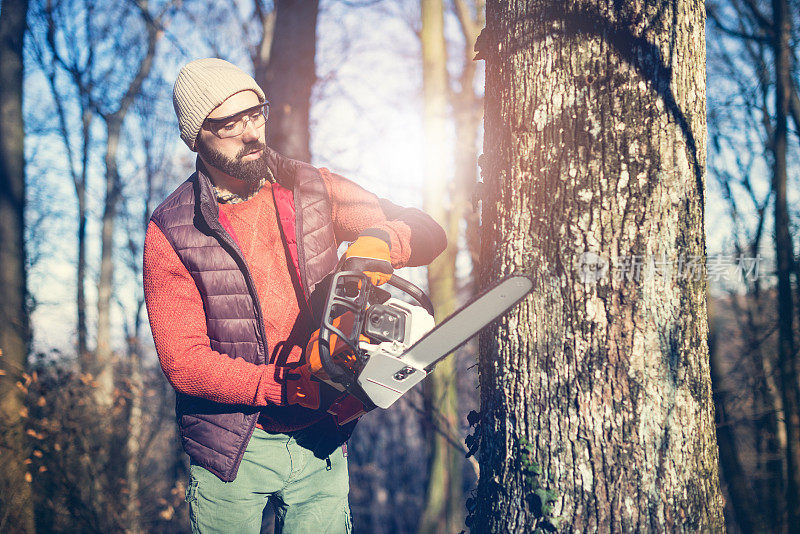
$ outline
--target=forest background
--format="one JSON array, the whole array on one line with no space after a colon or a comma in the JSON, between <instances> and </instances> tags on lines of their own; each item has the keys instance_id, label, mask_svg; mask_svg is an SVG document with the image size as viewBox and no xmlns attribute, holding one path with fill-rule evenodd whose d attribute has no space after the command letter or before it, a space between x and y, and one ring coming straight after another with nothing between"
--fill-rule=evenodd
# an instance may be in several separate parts
<instances>
[{"instance_id":1,"label":"forest background","mask_svg":"<svg viewBox=\"0 0 800 534\"><path fill-rule=\"evenodd\" d=\"M27 358L20 363L0 354L0 395L4 454L0 490L0 531L81 532L189 532L184 494L189 466L175 433L173 392L161 373L147 324L141 285L141 249L149 213L194 170L194 157L178 138L170 87L181 65L197 57L223 57L254 74L272 102L267 143L287 155L335 170L380 196L428 211L446 227L451 242L444 259L429 269L402 270L400 274L429 289L441 318L478 290L484 73L474 50L486 17L481 0L422 1L356 0L285 1L127 0L2 0L0 32L9 42L22 36L24 153L24 232L26 285L24 307L30 319ZM800 159L800 5L797 1L721 0L706 2L707 104L708 140L705 209L707 255L700 268L709 285L709 347L726 523L729 531L783 531L791 525L797 467L790 461L800 442L784 422L785 398L797 395L796 353L800 299L800 264L797 259ZM469 344L438 369L434 378L387 411L365 416L350 443L351 505L355 532L460 532L479 476L467 414L479 409L476 344ZM775 80L790 79L785 181L777 181ZM789 62L774 60L775 14L780 7L789 15ZM789 322L795 379L785 382L781 367L780 331ZM787 196L788 223L783 233L776 224L776 194ZM14 65L3 55L0 74L7 68ZM18 190L4 182L12 202ZM618 270L625 258L608 258ZM780 286L782 268L791 285ZM14 130L4 116L3 131Z\"/></svg>"}]
</instances>

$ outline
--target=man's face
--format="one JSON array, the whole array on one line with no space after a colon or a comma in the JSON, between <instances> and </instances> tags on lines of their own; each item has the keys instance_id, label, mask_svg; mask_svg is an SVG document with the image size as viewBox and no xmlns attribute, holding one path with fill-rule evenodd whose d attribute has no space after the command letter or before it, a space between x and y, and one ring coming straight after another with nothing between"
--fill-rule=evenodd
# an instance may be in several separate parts
<instances>
[{"instance_id":1,"label":"man's face","mask_svg":"<svg viewBox=\"0 0 800 534\"><path fill-rule=\"evenodd\" d=\"M197 151L207 164L229 175L234 178L248 183L257 184L268 174L266 145L265 140L265 126L256 128L249 122L240 136L221 138L212 133L209 128L208 123L204 123L197 140ZM232 116L242 111L252 108L260 103L259 99L255 92L247 90L237 93L231 96L209 114L208 119L215 119Z\"/></svg>"}]
</instances>

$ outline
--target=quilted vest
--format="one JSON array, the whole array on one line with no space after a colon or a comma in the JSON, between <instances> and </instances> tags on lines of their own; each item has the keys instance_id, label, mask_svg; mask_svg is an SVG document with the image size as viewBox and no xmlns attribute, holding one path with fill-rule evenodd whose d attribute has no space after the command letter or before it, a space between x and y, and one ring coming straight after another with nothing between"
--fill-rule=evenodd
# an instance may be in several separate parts
<instances>
[{"instance_id":1,"label":"quilted vest","mask_svg":"<svg viewBox=\"0 0 800 534\"><path fill-rule=\"evenodd\" d=\"M161 229L194 280L203 300L211 349L234 358L239 357L256 364L266 364L269 355L261 307L252 278L240 249L228 230L224 215L222 221L211 182L199 157L197 170L154 210L151 220ZM317 169L308 164L286 158L268 148L269 166L280 187L275 188L276 203L283 242L294 262L294 276L298 276L308 304L315 287L334 269L337 262L336 243L331 216L331 207L322 177ZM234 480L246 448L259 416L259 407L222 404L176 392L176 414L183 448L194 461L227 482Z\"/></svg>"}]
</instances>

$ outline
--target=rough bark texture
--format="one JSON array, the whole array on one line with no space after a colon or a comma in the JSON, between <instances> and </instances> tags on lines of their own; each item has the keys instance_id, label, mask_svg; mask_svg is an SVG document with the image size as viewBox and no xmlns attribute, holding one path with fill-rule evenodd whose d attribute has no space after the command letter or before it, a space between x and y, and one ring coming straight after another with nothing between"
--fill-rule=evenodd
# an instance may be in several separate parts
<instances>
[{"instance_id":1,"label":"rough bark texture","mask_svg":"<svg viewBox=\"0 0 800 534\"><path fill-rule=\"evenodd\" d=\"M423 64L423 88L425 143L425 179L424 210L440 223L447 233L448 247L428 268L429 295L436 311L437 322L452 313L456 306L455 277L455 258L457 253L458 227L461 214L441 200L447 198L448 178L446 160L443 156L446 146L448 113L447 104L448 89L447 58L444 33L444 8L442 0L421 0L421 45ZM462 460L460 452L451 445L443 433L430 431L431 455L428 467L429 476L423 512L418 530L419 534L450 533L460 532L463 523L461 475ZM427 420L431 425L445 424L444 434L448 434L458 427L458 402L455 375L455 358L448 358L438 364L425 386Z\"/></svg>"},{"instance_id":2,"label":"rough bark texture","mask_svg":"<svg viewBox=\"0 0 800 534\"><path fill-rule=\"evenodd\" d=\"M530 271L535 282L532 295L482 336L480 362L482 409L479 425L481 477L470 523L473 532L521 532L554 527L570 532L724 531L707 344L705 274L684 264L694 256L704 265L705 64L704 5L698 0L610 2L606 0L493 2L487 3L487 27L477 46L487 62L482 257L484 284L515 270ZM656 272L643 268L641 275L618 268L633 256L645 266L652 257L666 262ZM609 272L587 271L587 250L611 261Z\"/></svg>"},{"instance_id":3,"label":"rough bark texture","mask_svg":"<svg viewBox=\"0 0 800 534\"><path fill-rule=\"evenodd\" d=\"M3 293L0 302L0 451L0 532L34 532L33 503L31 497L30 475L24 462L27 457L24 415L26 411L24 397L23 376L27 363L29 328L26 300L25 248L24 241L25 177L24 136L22 107L23 85L23 66L22 55L28 1L3 0L0 6L0 116L0 234L0 287Z\"/></svg>"},{"instance_id":4,"label":"rough bark texture","mask_svg":"<svg viewBox=\"0 0 800 534\"><path fill-rule=\"evenodd\" d=\"M265 92L272 105L265 139L269 146L287 157L309 162L311 157L309 145L309 115L311 91L316 80L315 65L316 39L316 25L319 0L276 0L275 5L276 13L267 68L255 63L256 79ZM256 57L263 57L263 50ZM262 15L262 21L268 20Z\"/></svg>"}]
</instances>

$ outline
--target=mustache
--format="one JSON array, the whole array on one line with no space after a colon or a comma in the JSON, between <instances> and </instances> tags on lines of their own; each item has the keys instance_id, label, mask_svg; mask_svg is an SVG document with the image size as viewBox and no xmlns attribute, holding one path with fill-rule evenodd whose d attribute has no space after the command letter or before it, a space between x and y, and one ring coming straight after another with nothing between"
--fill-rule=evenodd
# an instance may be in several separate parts
<instances>
[{"instance_id":1,"label":"mustache","mask_svg":"<svg viewBox=\"0 0 800 534\"><path fill-rule=\"evenodd\" d=\"M264 151L266 148L266 144L259 141L254 142L244 146L237 154L237 159L241 159L248 154L255 151L260 150Z\"/></svg>"}]
</instances>

